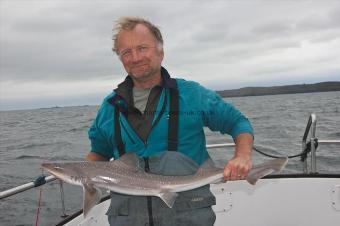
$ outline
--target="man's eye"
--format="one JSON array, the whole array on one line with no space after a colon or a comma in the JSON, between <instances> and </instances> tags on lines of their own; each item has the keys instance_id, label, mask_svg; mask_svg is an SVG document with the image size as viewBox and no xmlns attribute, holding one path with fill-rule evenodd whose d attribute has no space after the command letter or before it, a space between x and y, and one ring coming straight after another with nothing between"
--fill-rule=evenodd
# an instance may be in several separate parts
<instances>
[{"instance_id":1,"label":"man's eye","mask_svg":"<svg viewBox=\"0 0 340 226\"><path fill-rule=\"evenodd\" d=\"M127 56L131 54L131 50L124 50L126 51L122 51L121 54L123 56Z\"/></svg>"},{"instance_id":2,"label":"man's eye","mask_svg":"<svg viewBox=\"0 0 340 226\"><path fill-rule=\"evenodd\" d=\"M148 50L148 46L140 46L139 49L141 51L147 51Z\"/></svg>"}]
</instances>

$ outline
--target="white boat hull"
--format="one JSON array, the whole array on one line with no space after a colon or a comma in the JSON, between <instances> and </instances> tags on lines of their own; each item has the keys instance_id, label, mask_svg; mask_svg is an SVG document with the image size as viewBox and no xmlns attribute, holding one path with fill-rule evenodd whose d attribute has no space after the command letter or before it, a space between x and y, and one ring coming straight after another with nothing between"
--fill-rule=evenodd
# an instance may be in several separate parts
<instances>
[{"instance_id":1,"label":"white boat hull","mask_svg":"<svg viewBox=\"0 0 340 226\"><path fill-rule=\"evenodd\" d=\"M278 179L264 179L259 181L256 186L252 186L244 182L232 182L225 185L220 185L212 186L212 189L216 195L217 199L217 204L214 208L217 216L216 226L228 225L239 226L299 226L303 225L310 226L335 226L340 225L340 210L339 206L340 200L340 178L282 178Z\"/></svg>"},{"instance_id":2,"label":"white boat hull","mask_svg":"<svg viewBox=\"0 0 340 226\"><path fill-rule=\"evenodd\" d=\"M338 177L311 177L262 179L254 186L253 186L244 181L234 181L222 184L211 185L211 191L216 195L217 204L213 207L217 217L215 226L233 225L234 226L299 226L303 225L314 226L335 226L340 225L340 178ZM61 225L72 226L90 226L95 225L108 226L106 211L110 203L110 199L99 204L91 210L88 217L84 219L82 214L67 223Z\"/></svg>"}]
</instances>

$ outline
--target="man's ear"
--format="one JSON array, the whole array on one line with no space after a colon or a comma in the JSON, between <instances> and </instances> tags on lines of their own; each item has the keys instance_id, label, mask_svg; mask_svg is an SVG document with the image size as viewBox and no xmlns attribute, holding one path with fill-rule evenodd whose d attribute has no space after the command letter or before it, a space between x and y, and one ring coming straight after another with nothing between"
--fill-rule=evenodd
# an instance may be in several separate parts
<instances>
[{"instance_id":1,"label":"man's ear","mask_svg":"<svg viewBox=\"0 0 340 226\"><path fill-rule=\"evenodd\" d=\"M163 47L159 52L162 62L164 58L164 52Z\"/></svg>"}]
</instances>

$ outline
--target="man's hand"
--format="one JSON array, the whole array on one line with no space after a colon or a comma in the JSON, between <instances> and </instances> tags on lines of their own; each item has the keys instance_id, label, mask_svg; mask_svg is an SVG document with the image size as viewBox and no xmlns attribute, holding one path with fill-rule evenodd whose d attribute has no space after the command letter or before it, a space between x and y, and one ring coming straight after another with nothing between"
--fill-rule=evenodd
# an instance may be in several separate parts
<instances>
[{"instance_id":1,"label":"man's hand","mask_svg":"<svg viewBox=\"0 0 340 226\"><path fill-rule=\"evenodd\" d=\"M252 134L246 133L241 133L236 137L235 142L235 154L233 158L229 160L224 168L224 179L227 180L236 180L245 179L247 175L252 167L252 162L251 157L253 142L253 138Z\"/></svg>"},{"instance_id":2,"label":"man's hand","mask_svg":"<svg viewBox=\"0 0 340 226\"><path fill-rule=\"evenodd\" d=\"M243 156L235 156L231 159L228 162L224 168L224 179L227 180L236 180L245 179L252 166L252 162L250 156L245 156L247 155Z\"/></svg>"},{"instance_id":3,"label":"man's hand","mask_svg":"<svg viewBox=\"0 0 340 226\"><path fill-rule=\"evenodd\" d=\"M86 160L93 161L107 161L109 160L104 157L94 152L89 152L86 157Z\"/></svg>"}]
</instances>

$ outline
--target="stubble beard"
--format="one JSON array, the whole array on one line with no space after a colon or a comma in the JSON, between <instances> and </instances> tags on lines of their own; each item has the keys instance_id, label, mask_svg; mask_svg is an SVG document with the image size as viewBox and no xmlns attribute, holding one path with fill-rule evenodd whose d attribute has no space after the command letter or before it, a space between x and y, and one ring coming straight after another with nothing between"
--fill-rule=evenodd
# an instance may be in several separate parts
<instances>
[{"instance_id":1,"label":"stubble beard","mask_svg":"<svg viewBox=\"0 0 340 226\"><path fill-rule=\"evenodd\" d=\"M154 68L149 65L148 66L142 73L137 74L131 73L130 76L135 80L139 82L144 82L150 80L156 76L160 70L160 68Z\"/></svg>"}]
</instances>

